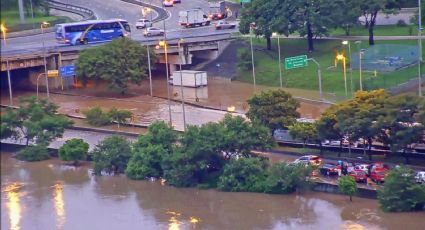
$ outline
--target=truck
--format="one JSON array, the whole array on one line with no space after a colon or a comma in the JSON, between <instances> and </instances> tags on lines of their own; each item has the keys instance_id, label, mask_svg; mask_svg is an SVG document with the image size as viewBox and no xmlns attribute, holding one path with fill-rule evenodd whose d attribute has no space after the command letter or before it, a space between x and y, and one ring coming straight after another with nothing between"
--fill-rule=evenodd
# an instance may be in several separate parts
<instances>
[{"instance_id":1,"label":"truck","mask_svg":"<svg viewBox=\"0 0 425 230\"><path fill-rule=\"evenodd\" d=\"M202 26L206 26L210 25L210 20L203 10L199 8L195 8L195 9L186 10L182 11L179 11L179 24L184 27L188 28L189 27Z\"/></svg>"},{"instance_id":2,"label":"truck","mask_svg":"<svg viewBox=\"0 0 425 230\"><path fill-rule=\"evenodd\" d=\"M176 86L195 87L206 86L207 84L207 73L204 71L183 70L182 70L180 75L180 71L174 71L171 76L172 80L172 84Z\"/></svg>"}]
</instances>

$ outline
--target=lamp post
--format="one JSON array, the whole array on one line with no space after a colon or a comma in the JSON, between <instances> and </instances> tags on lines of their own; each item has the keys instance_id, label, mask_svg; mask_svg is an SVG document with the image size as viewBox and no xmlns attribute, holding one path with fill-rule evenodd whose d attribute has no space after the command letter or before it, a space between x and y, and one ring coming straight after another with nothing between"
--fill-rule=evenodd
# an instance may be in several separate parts
<instances>
[{"instance_id":1,"label":"lamp post","mask_svg":"<svg viewBox=\"0 0 425 230\"><path fill-rule=\"evenodd\" d=\"M347 85L346 70L346 57L344 55L340 54L339 53L336 57L336 59L343 62L343 68L344 78L345 94L346 98L348 96Z\"/></svg>"},{"instance_id":2,"label":"lamp post","mask_svg":"<svg viewBox=\"0 0 425 230\"><path fill-rule=\"evenodd\" d=\"M7 71L8 82L9 94L10 104L11 106L13 105L12 94L11 81L10 72L9 61L10 60L6 59Z\"/></svg>"},{"instance_id":3,"label":"lamp post","mask_svg":"<svg viewBox=\"0 0 425 230\"><path fill-rule=\"evenodd\" d=\"M278 51L279 67L279 74L280 84L280 88L284 87L283 86L282 72L282 68L281 56L280 43L280 37L277 33L273 33L274 36L277 37L278 45Z\"/></svg>"},{"instance_id":4,"label":"lamp post","mask_svg":"<svg viewBox=\"0 0 425 230\"><path fill-rule=\"evenodd\" d=\"M254 91L255 94L256 90L256 86L255 71L254 56L253 49L253 45L252 38L253 32L256 27L256 25L253 21L251 24L250 22L250 42L252 65L252 73L253 79Z\"/></svg>"},{"instance_id":5,"label":"lamp post","mask_svg":"<svg viewBox=\"0 0 425 230\"><path fill-rule=\"evenodd\" d=\"M43 50L43 55L45 76L46 86L47 100L49 100L49 86L47 70L46 52L45 47L44 38L42 42ZM43 35L44 33L44 29L48 27L51 24L47 22L42 22L40 26Z\"/></svg>"},{"instance_id":6,"label":"lamp post","mask_svg":"<svg viewBox=\"0 0 425 230\"><path fill-rule=\"evenodd\" d=\"M159 42L159 46L164 48L165 56L166 74L167 93L168 106L169 116L169 123L170 127L172 127L172 123L171 108L170 96L169 83L168 63L168 51L167 49L168 45L165 40ZM165 35L164 36L165 38Z\"/></svg>"},{"instance_id":7,"label":"lamp post","mask_svg":"<svg viewBox=\"0 0 425 230\"><path fill-rule=\"evenodd\" d=\"M183 131L185 131L186 125L185 107L184 94L183 89L183 85L182 68L182 60L183 54L182 56L180 52L181 46L181 42L185 41L183 39L179 39L178 42L178 50L180 58L179 66L180 74L180 91L182 99L182 106L183 124Z\"/></svg>"},{"instance_id":8,"label":"lamp post","mask_svg":"<svg viewBox=\"0 0 425 230\"><path fill-rule=\"evenodd\" d=\"M363 91L362 78L362 58L363 52L361 48L361 41L355 41L356 45L357 43L359 54L359 81L360 91Z\"/></svg>"},{"instance_id":9,"label":"lamp post","mask_svg":"<svg viewBox=\"0 0 425 230\"><path fill-rule=\"evenodd\" d=\"M347 45L348 47L349 63L350 63L349 67L350 77L350 92L352 96L353 94L353 89L352 72L352 66L351 57L352 59L351 52L351 46L350 42L351 41L346 40L342 41L343 46L344 45Z\"/></svg>"},{"instance_id":10,"label":"lamp post","mask_svg":"<svg viewBox=\"0 0 425 230\"><path fill-rule=\"evenodd\" d=\"M0 24L0 29L3 37L4 43L5 45L6 43L7 28L3 25L5 24Z\"/></svg>"},{"instance_id":11,"label":"lamp post","mask_svg":"<svg viewBox=\"0 0 425 230\"><path fill-rule=\"evenodd\" d=\"M422 43L421 39L422 35L421 30L422 23L421 22L422 18L421 11L421 0L418 0L418 40L418 51L419 49L418 56L419 54L418 63L418 82L419 84L418 89L418 93L421 98L422 94L422 90L421 85L422 85L421 72L422 52Z\"/></svg>"},{"instance_id":12,"label":"lamp post","mask_svg":"<svg viewBox=\"0 0 425 230\"><path fill-rule=\"evenodd\" d=\"M153 96L152 81L151 66L150 54L149 45L146 45L147 49L148 65L149 78L150 90L150 94L151 98Z\"/></svg>"},{"instance_id":13,"label":"lamp post","mask_svg":"<svg viewBox=\"0 0 425 230\"><path fill-rule=\"evenodd\" d=\"M320 96L320 100L323 101L322 85L321 74L321 68L319 63L313 58L311 58L307 59L312 61L317 65L318 69L318 78L319 88Z\"/></svg>"}]
</instances>

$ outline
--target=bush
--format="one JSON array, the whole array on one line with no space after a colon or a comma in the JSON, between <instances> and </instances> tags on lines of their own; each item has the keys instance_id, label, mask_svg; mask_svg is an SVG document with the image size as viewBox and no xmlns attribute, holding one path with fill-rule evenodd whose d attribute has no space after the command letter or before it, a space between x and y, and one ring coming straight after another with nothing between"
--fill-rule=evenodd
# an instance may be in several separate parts
<instances>
[{"instance_id":1,"label":"bush","mask_svg":"<svg viewBox=\"0 0 425 230\"><path fill-rule=\"evenodd\" d=\"M251 70L252 68L252 59L250 51L248 49L242 48L244 49L239 49L237 53L238 60L237 67L241 69L242 70Z\"/></svg>"},{"instance_id":2,"label":"bush","mask_svg":"<svg viewBox=\"0 0 425 230\"><path fill-rule=\"evenodd\" d=\"M95 106L95 107L83 112L86 117L88 124L92 125L93 126L103 126L108 124L111 123L111 119L107 114L106 112L105 114L99 106Z\"/></svg>"},{"instance_id":3,"label":"bush","mask_svg":"<svg viewBox=\"0 0 425 230\"><path fill-rule=\"evenodd\" d=\"M28 146L21 150L17 153L16 158L20 160L33 162L34 161L40 161L49 159L50 157L47 147L44 145L31 145L33 146Z\"/></svg>"},{"instance_id":4,"label":"bush","mask_svg":"<svg viewBox=\"0 0 425 230\"><path fill-rule=\"evenodd\" d=\"M268 165L267 159L259 158L255 157L253 158L245 158L233 159L224 166L222 175L220 177L217 185L218 189L225 191L240 192L264 192L264 181L266 177L265 172Z\"/></svg>"},{"instance_id":5,"label":"bush","mask_svg":"<svg viewBox=\"0 0 425 230\"><path fill-rule=\"evenodd\" d=\"M110 120L112 122L116 122L119 129L120 124L126 123L132 116L133 115L131 111L125 110L118 110L117 108L113 107L107 112L107 116Z\"/></svg>"},{"instance_id":6,"label":"bush","mask_svg":"<svg viewBox=\"0 0 425 230\"><path fill-rule=\"evenodd\" d=\"M93 155L94 169L95 174L100 175L102 171L109 173L121 173L125 171L128 162L131 157L131 149L130 144L125 137L119 136L112 136L105 139L97 145L91 154Z\"/></svg>"},{"instance_id":7,"label":"bush","mask_svg":"<svg viewBox=\"0 0 425 230\"><path fill-rule=\"evenodd\" d=\"M392 169L389 174L386 178L383 188L380 190L378 190L378 199L380 206L384 211L395 212L403 212L415 210L425 210L425 185L421 185L417 184L414 177L415 173L414 171L406 167L402 166L402 167Z\"/></svg>"},{"instance_id":8,"label":"bush","mask_svg":"<svg viewBox=\"0 0 425 230\"><path fill-rule=\"evenodd\" d=\"M265 182L265 192L270 193L286 194L290 193L307 188L310 182L306 181L306 177L311 173L311 167L306 167L302 164L290 164L284 163L278 163L269 168L267 172L267 178Z\"/></svg>"},{"instance_id":9,"label":"bush","mask_svg":"<svg viewBox=\"0 0 425 230\"><path fill-rule=\"evenodd\" d=\"M68 161L74 161L74 164L77 165L79 160L86 160L88 152L89 147L88 143L81 139L74 138L74 139L67 140L64 145L61 146L59 150L59 157L61 160Z\"/></svg>"},{"instance_id":10,"label":"bush","mask_svg":"<svg viewBox=\"0 0 425 230\"><path fill-rule=\"evenodd\" d=\"M407 24L404 20L401 19L397 21L396 25L400 27L404 27L408 25Z\"/></svg>"},{"instance_id":11,"label":"bush","mask_svg":"<svg viewBox=\"0 0 425 230\"><path fill-rule=\"evenodd\" d=\"M168 154L166 150L160 145L149 145L149 146L135 150L135 152L128 163L126 170L126 174L129 178L134 179L144 179L147 177L154 177L158 178L162 176L163 172L161 164L164 155Z\"/></svg>"},{"instance_id":12,"label":"bush","mask_svg":"<svg viewBox=\"0 0 425 230\"><path fill-rule=\"evenodd\" d=\"M339 186L339 190L344 194L349 196L350 197L350 201L352 201L352 197L357 191L357 184L353 177L349 176L344 176L340 178L338 186Z\"/></svg>"}]
</instances>

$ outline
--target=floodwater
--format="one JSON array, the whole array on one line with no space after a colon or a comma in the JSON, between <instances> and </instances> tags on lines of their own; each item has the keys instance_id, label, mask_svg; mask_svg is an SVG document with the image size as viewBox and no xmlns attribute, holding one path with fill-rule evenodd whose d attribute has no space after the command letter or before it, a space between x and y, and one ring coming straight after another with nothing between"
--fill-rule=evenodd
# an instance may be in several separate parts
<instances>
[{"instance_id":1,"label":"floodwater","mask_svg":"<svg viewBox=\"0 0 425 230\"><path fill-rule=\"evenodd\" d=\"M127 95L122 95L110 91L105 84L92 85L86 88L79 88L75 89L71 88L62 90L53 88L49 91L61 94L50 94L50 100L59 105L59 112L61 113L79 117L83 116L83 111L98 105L106 110L112 107L133 111L134 116L131 122L140 125L147 125L156 120L169 120L169 108L167 98L167 89L166 79L159 77L153 79L153 97L150 97L149 82L145 80L142 82L141 86L131 85ZM182 98L188 103L185 107L185 115L187 124L194 125L200 125L209 122L215 122L221 120L229 107L235 107L236 115L244 116L248 109L247 101L254 93L252 85L245 83L217 77L210 77L208 80L208 86L196 88L183 87L183 98L181 95L180 86L170 86L170 102L171 118L173 126L178 130L183 130L183 112L181 102ZM301 106L299 110L302 117L307 118L318 118L323 111L330 106L329 104L303 100L301 100ZM288 89L284 89L296 95L311 98L319 98L313 92L300 90ZM17 96L24 96L35 95L35 92L14 90L14 105L17 105ZM1 93L1 103L5 105L9 105L9 97L7 89ZM269 87L257 86L257 93L263 90L271 89ZM46 92L40 92L40 97L46 97Z\"/></svg>"},{"instance_id":2,"label":"floodwater","mask_svg":"<svg viewBox=\"0 0 425 230\"><path fill-rule=\"evenodd\" d=\"M351 203L347 197L322 193L310 193L302 195L274 195L250 193L227 193L214 190L185 189L162 185L158 182L138 181L129 180L124 176L110 176L96 177L91 175L89 165L87 164L77 168L65 165L57 159L34 163L18 162L8 153L2 152L1 157L2 200L1 205L1 229L22 230L30 229L35 230L76 230L97 229L104 230L127 229L221 229L343 229L422 229L425 224L425 213L384 213L378 210L377 202L373 200L356 198Z\"/></svg>"}]
</instances>

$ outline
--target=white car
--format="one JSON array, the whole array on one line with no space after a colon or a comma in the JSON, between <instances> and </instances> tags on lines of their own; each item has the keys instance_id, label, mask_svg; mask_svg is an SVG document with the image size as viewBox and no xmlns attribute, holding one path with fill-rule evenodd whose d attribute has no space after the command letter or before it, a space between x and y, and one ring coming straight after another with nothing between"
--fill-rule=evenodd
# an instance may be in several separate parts
<instances>
[{"instance_id":1,"label":"white car","mask_svg":"<svg viewBox=\"0 0 425 230\"><path fill-rule=\"evenodd\" d=\"M322 164L322 160L318 156L314 155L306 155L297 159L292 163L297 164L302 164L309 165L318 166Z\"/></svg>"},{"instance_id":2,"label":"white car","mask_svg":"<svg viewBox=\"0 0 425 230\"><path fill-rule=\"evenodd\" d=\"M425 183L425 171L420 171L416 174L415 178L418 183L423 183L421 184Z\"/></svg>"},{"instance_id":3,"label":"white car","mask_svg":"<svg viewBox=\"0 0 425 230\"><path fill-rule=\"evenodd\" d=\"M166 7L172 7L174 4L174 0L164 0L163 2L163 6Z\"/></svg>"},{"instance_id":4,"label":"white car","mask_svg":"<svg viewBox=\"0 0 425 230\"><path fill-rule=\"evenodd\" d=\"M369 173L369 169L368 171L369 165L365 164L362 164L354 166L355 171L356 170L360 170L364 172L368 175Z\"/></svg>"},{"instance_id":5,"label":"white car","mask_svg":"<svg viewBox=\"0 0 425 230\"><path fill-rule=\"evenodd\" d=\"M217 30L224 29L232 29L236 28L236 24L227 22L225 21L219 21L215 26L215 27Z\"/></svg>"},{"instance_id":6,"label":"white car","mask_svg":"<svg viewBox=\"0 0 425 230\"><path fill-rule=\"evenodd\" d=\"M150 20L146 19L140 19L136 22L135 27L136 25L136 29L143 29L145 28L152 27L152 22Z\"/></svg>"},{"instance_id":7,"label":"white car","mask_svg":"<svg viewBox=\"0 0 425 230\"><path fill-rule=\"evenodd\" d=\"M148 27L150 28L146 28L146 30L144 32L144 36L150 37L151 36L161 36L165 34L164 30L158 28L152 27Z\"/></svg>"}]
</instances>

